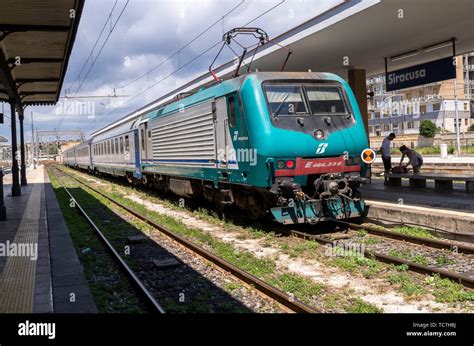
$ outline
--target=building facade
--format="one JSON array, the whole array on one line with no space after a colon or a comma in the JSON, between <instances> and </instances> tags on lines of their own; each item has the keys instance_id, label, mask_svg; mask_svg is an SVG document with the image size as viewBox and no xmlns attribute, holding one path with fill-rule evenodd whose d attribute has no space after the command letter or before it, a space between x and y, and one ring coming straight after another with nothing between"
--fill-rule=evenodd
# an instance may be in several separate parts
<instances>
[{"instance_id":1,"label":"building facade","mask_svg":"<svg viewBox=\"0 0 474 346\"><path fill-rule=\"evenodd\" d=\"M465 133L474 123L474 52L456 57L456 86L453 79L386 93L385 86L385 75L378 75L367 79L367 89L375 94L368 100L369 122L369 136L385 136L391 132L398 134L418 134L421 120L431 120L442 133L456 133L456 125L455 119L456 107L458 112L460 131ZM457 102L455 100L455 89L456 87Z\"/></svg>"}]
</instances>

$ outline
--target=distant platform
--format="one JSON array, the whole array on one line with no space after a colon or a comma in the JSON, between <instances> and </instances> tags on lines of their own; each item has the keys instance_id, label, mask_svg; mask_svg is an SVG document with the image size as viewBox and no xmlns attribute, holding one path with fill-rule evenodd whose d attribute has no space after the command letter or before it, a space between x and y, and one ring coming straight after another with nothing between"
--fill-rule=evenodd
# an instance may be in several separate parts
<instances>
[{"instance_id":1,"label":"distant platform","mask_svg":"<svg viewBox=\"0 0 474 346\"><path fill-rule=\"evenodd\" d=\"M424 164L430 164L453 165L474 165L474 156L461 156L459 157L450 155L446 158L442 158L438 155L439 156L423 156ZM392 156L392 165L396 165L400 162L401 156ZM376 158L374 163L378 163L382 164L382 160L379 154ZM404 163L409 162L406 157Z\"/></svg>"},{"instance_id":2,"label":"distant platform","mask_svg":"<svg viewBox=\"0 0 474 346\"><path fill-rule=\"evenodd\" d=\"M408 224L418 224L452 234L447 234L448 238L461 240L474 241L474 195L465 192L463 184L454 184L455 190L441 193L434 191L434 183L427 181L427 188L414 188L407 186L396 187L383 185L383 178L373 178L371 184L362 186L360 190L370 206L368 216L372 218L391 221L397 223Z\"/></svg>"},{"instance_id":3,"label":"distant platform","mask_svg":"<svg viewBox=\"0 0 474 346\"><path fill-rule=\"evenodd\" d=\"M15 197L7 197L11 190L11 175L6 175L4 179L5 203L7 211L7 220L0 223L0 313L93 313L97 311L93 298L85 279L83 269L75 250L51 184L43 166L39 166L36 170L27 169L28 186L22 186L22 195Z\"/></svg>"}]
</instances>

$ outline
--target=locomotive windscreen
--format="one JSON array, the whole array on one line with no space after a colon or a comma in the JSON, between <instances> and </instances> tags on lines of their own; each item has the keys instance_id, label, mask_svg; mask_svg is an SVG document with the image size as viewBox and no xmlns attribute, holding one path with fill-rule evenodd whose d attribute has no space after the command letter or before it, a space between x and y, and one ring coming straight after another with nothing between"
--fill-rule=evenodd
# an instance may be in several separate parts
<instances>
[{"instance_id":1,"label":"locomotive windscreen","mask_svg":"<svg viewBox=\"0 0 474 346\"><path fill-rule=\"evenodd\" d=\"M342 92L341 88L337 86L313 85L294 85L277 84L273 85L266 85L265 90L270 110L273 116L288 116L313 115L347 115L348 112Z\"/></svg>"},{"instance_id":2,"label":"locomotive windscreen","mask_svg":"<svg viewBox=\"0 0 474 346\"><path fill-rule=\"evenodd\" d=\"M307 133L313 135L315 130L323 130L325 135L335 131L353 126L355 123L355 119L352 115L352 108L342 85L333 81L329 82L292 81L286 80L278 81L272 80L263 82L263 89L266 99L269 113L272 124L276 127L289 130Z\"/></svg>"}]
</instances>

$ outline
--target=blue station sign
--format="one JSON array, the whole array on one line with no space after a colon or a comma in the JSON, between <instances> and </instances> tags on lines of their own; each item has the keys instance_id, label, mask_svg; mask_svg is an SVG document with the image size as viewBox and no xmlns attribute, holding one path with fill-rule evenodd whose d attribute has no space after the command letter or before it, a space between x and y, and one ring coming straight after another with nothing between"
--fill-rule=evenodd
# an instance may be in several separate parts
<instances>
[{"instance_id":1,"label":"blue station sign","mask_svg":"<svg viewBox=\"0 0 474 346\"><path fill-rule=\"evenodd\" d=\"M386 91L392 91L412 87L444 80L456 78L456 72L454 62L456 60L452 57L445 58L410 67L389 72L386 72Z\"/></svg>"}]
</instances>

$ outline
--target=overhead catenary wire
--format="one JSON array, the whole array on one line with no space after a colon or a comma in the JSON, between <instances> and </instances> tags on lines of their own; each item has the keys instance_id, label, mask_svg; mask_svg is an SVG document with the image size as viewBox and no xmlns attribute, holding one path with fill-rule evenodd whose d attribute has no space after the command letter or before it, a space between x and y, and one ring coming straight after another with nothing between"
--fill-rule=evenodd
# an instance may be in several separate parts
<instances>
[{"instance_id":1,"label":"overhead catenary wire","mask_svg":"<svg viewBox=\"0 0 474 346\"><path fill-rule=\"evenodd\" d=\"M140 96L145 92L151 89L157 85L170 77L181 70L189 65L214 48L222 42L219 41L203 51L185 64L181 66L156 82L154 83L149 86L128 99L127 100L124 104L128 103L134 99ZM116 107L111 106L110 110L99 123L103 123ZM91 128L90 126L89 129Z\"/></svg>"},{"instance_id":2,"label":"overhead catenary wire","mask_svg":"<svg viewBox=\"0 0 474 346\"><path fill-rule=\"evenodd\" d=\"M102 28L92 48L79 73L76 77L72 84L68 87L69 91L75 84L79 79L87 64L89 60L92 56L95 49L106 27L108 22L111 21L112 12L113 12L118 2L118 0L116 0L112 8L109 13L108 17L104 23Z\"/></svg>"},{"instance_id":3,"label":"overhead catenary wire","mask_svg":"<svg viewBox=\"0 0 474 346\"><path fill-rule=\"evenodd\" d=\"M121 106L125 105L131 101L170 77L174 74L190 64L206 53L214 48L219 45L222 41L218 41L210 47L185 64L181 66L163 78L149 86L148 87L132 96L124 102ZM283 4L286 0L281 0L280 2L268 9L243 25L246 26L261 18ZM112 112L112 111L119 107L112 107L106 115L97 123L99 124L103 123ZM149 74L150 70L149 71L141 75L138 79ZM134 81L124 85L118 88L124 87L133 83ZM96 125L96 121L95 121L89 129L90 129ZM177 52L183 49L181 48ZM178 53L176 53L172 56L174 56ZM224 17L219 20L218 22ZM215 23L212 24L215 25Z\"/></svg>"},{"instance_id":4,"label":"overhead catenary wire","mask_svg":"<svg viewBox=\"0 0 474 346\"><path fill-rule=\"evenodd\" d=\"M215 26L220 22L226 17L233 12L243 4L246 0L241 0L239 3L223 15L216 21L209 26L203 31L197 35L192 39L173 53L167 57L159 63L139 76L128 82L118 87L120 88L124 88L134 83L144 77L149 75L152 72L178 54L184 49L193 43L199 38L201 37Z\"/></svg>"},{"instance_id":5,"label":"overhead catenary wire","mask_svg":"<svg viewBox=\"0 0 474 346\"><path fill-rule=\"evenodd\" d=\"M117 19L110 30L101 47L98 53L95 57L81 82L77 88L75 92L74 97L75 97L81 88L83 84L87 78L93 67L100 56L104 48L110 37L114 31L123 14L129 3L129 0L127 0L127 1L123 7ZM58 131L61 127L65 117L65 113L64 113L60 121L58 127Z\"/></svg>"},{"instance_id":6,"label":"overhead catenary wire","mask_svg":"<svg viewBox=\"0 0 474 346\"><path fill-rule=\"evenodd\" d=\"M98 53L92 62L85 76L82 81L79 85L75 92L74 97L75 97L80 89L87 78L90 72L101 54L102 51L108 41L108 40L114 31L123 14L129 3L129 0L127 0L112 28L110 30Z\"/></svg>"}]
</instances>

